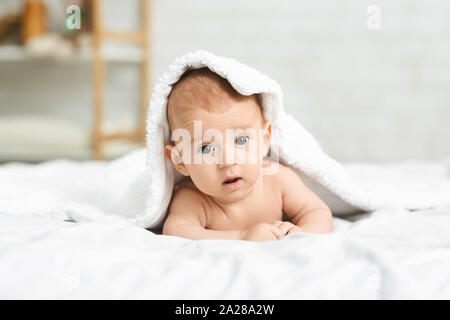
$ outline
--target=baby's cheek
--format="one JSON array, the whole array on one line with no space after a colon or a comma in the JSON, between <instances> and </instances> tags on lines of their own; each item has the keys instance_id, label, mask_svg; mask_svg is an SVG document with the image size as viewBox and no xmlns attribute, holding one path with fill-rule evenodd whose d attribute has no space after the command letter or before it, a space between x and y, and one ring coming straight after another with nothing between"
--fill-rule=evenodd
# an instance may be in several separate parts
<instances>
[{"instance_id":1,"label":"baby's cheek","mask_svg":"<svg viewBox=\"0 0 450 320\"><path fill-rule=\"evenodd\" d=\"M259 138L258 149L259 158L263 159L266 155L267 151L266 141L264 137Z\"/></svg>"},{"instance_id":2,"label":"baby's cheek","mask_svg":"<svg viewBox=\"0 0 450 320\"><path fill-rule=\"evenodd\" d=\"M261 172L261 165L257 163L258 164L246 164L241 166L241 172L244 174L248 181L256 181L259 176Z\"/></svg>"},{"instance_id":3,"label":"baby's cheek","mask_svg":"<svg viewBox=\"0 0 450 320\"><path fill-rule=\"evenodd\" d=\"M248 151L248 150L238 148L235 152L236 162L240 164L246 164L250 163L249 158L250 154Z\"/></svg>"},{"instance_id":4,"label":"baby's cheek","mask_svg":"<svg viewBox=\"0 0 450 320\"><path fill-rule=\"evenodd\" d=\"M211 191L212 186L213 186L216 179L216 175L214 174L214 170L215 166L208 165L204 164L199 164L195 165L191 165L191 178L196 186L204 192L209 191Z\"/></svg>"}]
</instances>

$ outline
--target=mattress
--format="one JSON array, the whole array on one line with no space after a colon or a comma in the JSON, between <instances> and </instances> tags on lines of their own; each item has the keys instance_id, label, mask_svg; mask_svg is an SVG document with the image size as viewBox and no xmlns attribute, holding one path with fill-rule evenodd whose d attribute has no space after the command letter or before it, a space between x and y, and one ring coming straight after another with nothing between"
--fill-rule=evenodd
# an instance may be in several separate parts
<instances>
[{"instance_id":1,"label":"mattress","mask_svg":"<svg viewBox=\"0 0 450 320\"><path fill-rule=\"evenodd\" d=\"M415 211L391 208L345 219L334 218L334 232L329 234L298 233L289 235L278 241L256 242L225 240L206 240L194 241L178 237L162 235L158 231L129 226L89 222L81 223L45 218L0 214L0 299L246 299L450 299L450 208Z\"/></svg>"}]
</instances>

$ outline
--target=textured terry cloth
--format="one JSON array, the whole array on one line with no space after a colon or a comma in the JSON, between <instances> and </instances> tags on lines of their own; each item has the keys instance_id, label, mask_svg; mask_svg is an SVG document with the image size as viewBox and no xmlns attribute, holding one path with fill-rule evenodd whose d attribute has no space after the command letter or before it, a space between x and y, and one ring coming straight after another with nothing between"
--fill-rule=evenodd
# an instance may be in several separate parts
<instances>
[{"instance_id":1,"label":"textured terry cloth","mask_svg":"<svg viewBox=\"0 0 450 320\"><path fill-rule=\"evenodd\" d=\"M171 141L166 114L167 99L173 86L187 70L206 67L227 80L242 95L259 94L264 116L272 124L271 156L295 170L303 179L306 184L328 204L335 216L360 211L371 211L389 207L398 207L406 209L422 209L450 206L450 182L445 165L415 162L387 166L363 165L343 166L325 153L311 134L296 120L284 110L282 91L278 83L256 70L230 58L220 57L204 51L195 51L176 59L154 87L147 115L147 147L108 163L96 162L80 162L57 160L38 165L10 164L0 167L0 213L53 217L78 221L101 221L132 224L143 227L160 227L166 214L176 182L182 177L164 156L164 146Z\"/></svg>"}]
</instances>

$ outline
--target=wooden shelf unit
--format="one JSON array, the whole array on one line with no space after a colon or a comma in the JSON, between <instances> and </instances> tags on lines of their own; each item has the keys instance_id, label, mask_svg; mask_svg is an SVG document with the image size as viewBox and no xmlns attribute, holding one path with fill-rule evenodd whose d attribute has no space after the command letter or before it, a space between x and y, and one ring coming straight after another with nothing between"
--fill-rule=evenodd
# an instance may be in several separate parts
<instances>
[{"instance_id":1,"label":"wooden shelf unit","mask_svg":"<svg viewBox=\"0 0 450 320\"><path fill-rule=\"evenodd\" d=\"M92 0L93 18L93 44L94 48L93 53L92 70L93 92L93 108L94 122L92 136L93 158L99 160L105 159L104 150L104 143L113 140L127 140L140 143L145 145L146 129L146 115L149 101L150 75L150 20L151 0L140 0L140 5L141 19L139 31L125 32L117 30L111 30L103 28L103 12L104 0ZM102 49L102 45L105 40L116 40L137 45L142 48L140 75L139 123L137 129L129 132L119 132L112 134L105 134L103 130L105 83L106 61Z\"/></svg>"}]
</instances>

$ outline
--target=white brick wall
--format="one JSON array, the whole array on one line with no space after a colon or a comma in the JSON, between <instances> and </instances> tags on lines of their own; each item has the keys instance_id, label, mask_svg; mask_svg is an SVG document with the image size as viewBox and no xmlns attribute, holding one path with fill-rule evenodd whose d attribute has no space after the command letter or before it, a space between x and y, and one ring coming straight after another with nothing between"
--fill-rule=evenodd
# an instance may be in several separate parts
<instances>
[{"instance_id":1,"label":"white brick wall","mask_svg":"<svg viewBox=\"0 0 450 320\"><path fill-rule=\"evenodd\" d=\"M450 155L450 18L450 2L444 0L376 1L355 0L337 1L326 0L312 1L287 0L283 1L219 1L197 0L193 1L157 0L155 8L155 72L160 75L176 55L198 48L237 58L269 74L283 85L285 96L285 107L317 137L326 151L339 160L387 161L412 158L435 159ZM381 30L366 29L367 7L373 4L380 6L382 22Z\"/></svg>"},{"instance_id":2,"label":"white brick wall","mask_svg":"<svg viewBox=\"0 0 450 320\"><path fill-rule=\"evenodd\" d=\"M217 54L234 57L269 74L283 85L285 96L285 107L315 135L326 151L338 160L353 161L383 161L415 158L428 159L439 159L450 154L450 2L445 0L385 0L381 1L349 0L334 1L262 0L153 0L154 79L161 75L176 56L195 49L209 50ZM45 82L42 81L43 66L30 68L0 65L0 112L26 111L31 103L35 109L46 108L86 121L82 111L89 107L89 71L80 67L45 67ZM136 103L134 88L138 80L126 66L116 66L109 72L110 108L115 116L121 117L127 111L126 106ZM366 29L367 7L374 4L381 8L381 30ZM69 91L60 84L61 73L69 70L74 84ZM31 76L18 86L10 80L22 72L29 72ZM67 95L76 96L75 100L67 99Z\"/></svg>"}]
</instances>

